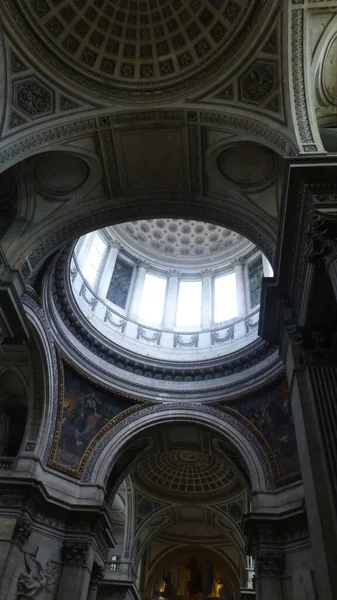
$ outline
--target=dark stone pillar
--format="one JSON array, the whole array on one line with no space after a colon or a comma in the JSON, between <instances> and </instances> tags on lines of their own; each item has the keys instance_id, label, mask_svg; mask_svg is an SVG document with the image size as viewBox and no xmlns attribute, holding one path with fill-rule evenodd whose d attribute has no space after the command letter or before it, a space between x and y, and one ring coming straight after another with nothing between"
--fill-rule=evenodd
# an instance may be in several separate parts
<instances>
[{"instance_id":1,"label":"dark stone pillar","mask_svg":"<svg viewBox=\"0 0 337 600\"><path fill-rule=\"evenodd\" d=\"M287 368L290 385L290 396L305 496L309 530L311 539L318 597L327 600L335 600L337 585L336 553L337 535L337 405L336 399L337 387L337 366L314 362L316 356L311 353L311 362L301 355L299 365L298 358L298 350L293 342L288 338Z\"/></svg>"},{"instance_id":2,"label":"dark stone pillar","mask_svg":"<svg viewBox=\"0 0 337 600\"><path fill-rule=\"evenodd\" d=\"M93 560L93 554L90 550L89 545L85 542L75 542L65 541L63 549L63 560L64 564L56 600L87 600L91 575Z\"/></svg>"}]
</instances>

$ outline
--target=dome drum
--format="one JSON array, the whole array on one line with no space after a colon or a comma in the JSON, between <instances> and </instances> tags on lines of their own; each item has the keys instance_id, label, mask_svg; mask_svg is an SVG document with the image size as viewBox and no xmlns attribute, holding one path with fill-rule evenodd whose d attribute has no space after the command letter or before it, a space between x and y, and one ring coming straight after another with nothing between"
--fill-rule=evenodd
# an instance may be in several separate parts
<instances>
[{"instance_id":1,"label":"dome drum","mask_svg":"<svg viewBox=\"0 0 337 600\"><path fill-rule=\"evenodd\" d=\"M254 246L238 234L211 224L182 220L167 219L127 223L89 234L78 243L73 253L70 267L72 292L78 307L90 324L106 338L139 355L151 356L160 360L188 362L226 355L236 352L257 339L259 315L259 292L266 261ZM172 246L173 252L168 252L167 243L160 240L174 236L176 242ZM180 252L188 245L190 256L182 261ZM200 258L199 249L205 253ZM192 312L196 313L193 321Z\"/></svg>"}]
</instances>

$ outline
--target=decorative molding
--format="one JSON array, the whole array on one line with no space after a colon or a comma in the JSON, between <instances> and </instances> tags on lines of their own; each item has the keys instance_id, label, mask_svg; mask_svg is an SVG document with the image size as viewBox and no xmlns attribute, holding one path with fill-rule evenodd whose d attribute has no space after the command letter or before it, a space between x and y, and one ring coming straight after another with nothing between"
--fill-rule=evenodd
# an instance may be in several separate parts
<instances>
[{"instance_id":1,"label":"decorative molding","mask_svg":"<svg viewBox=\"0 0 337 600\"><path fill-rule=\"evenodd\" d=\"M292 71L295 112L300 141L304 152L314 152L318 150L312 131L308 111L305 88L304 63L304 15L302 9L291 11L291 17L292 21L291 28Z\"/></svg>"},{"instance_id":2,"label":"decorative molding","mask_svg":"<svg viewBox=\"0 0 337 600\"><path fill-rule=\"evenodd\" d=\"M162 333L161 331L156 331L151 335L148 334L146 329L141 326L138 326L137 331L137 340L142 339L149 342L156 343L157 345L161 345L160 344Z\"/></svg>"},{"instance_id":3,"label":"decorative molding","mask_svg":"<svg viewBox=\"0 0 337 600\"><path fill-rule=\"evenodd\" d=\"M278 482L278 471L275 459L270 449L256 434L256 430L247 420L242 418L238 413L227 406L220 409L213 407L191 402L176 402L172 403L156 404L142 408L134 414L130 414L121 421L110 428L92 450L87 462L81 478L83 482L89 483L97 461L103 451L112 439L120 432L131 424L141 419L167 412L169 414L172 410L181 411L182 417L195 412L206 415L212 416L218 419L219 423L228 424L247 440L254 450L258 458L269 488L273 488Z\"/></svg>"},{"instance_id":4,"label":"decorative molding","mask_svg":"<svg viewBox=\"0 0 337 600\"><path fill-rule=\"evenodd\" d=\"M197 333L198 334L189 335L189 339L185 342L183 335L178 334L174 334L174 348L179 347L193 347L197 348L199 344L199 334Z\"/></svg>"},{"instance_id":5,"label":"decorative molding","mask_svg":"<svg viewBox=\"0 0 337 600\"><path fill-rule=\"evenodd\" d=\"M123 334L127 321L124 319L120 319L117 323L113 321L112 316L114 313L108 309L107 308L105 314L104 318L104 322L106 322L110 324L114 327L120 329Z\"/></svg>"}]
</instances>

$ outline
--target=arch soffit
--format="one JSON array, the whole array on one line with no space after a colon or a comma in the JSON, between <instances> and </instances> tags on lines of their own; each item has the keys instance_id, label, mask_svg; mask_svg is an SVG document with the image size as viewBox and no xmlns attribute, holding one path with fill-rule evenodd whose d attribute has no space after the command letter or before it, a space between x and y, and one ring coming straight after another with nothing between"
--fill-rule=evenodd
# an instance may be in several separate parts
<instances>
[{"instance_id":1,"label":"arch soffit","mask_svg":"<svg viewBox=\"0 0 337 600\"><path fill-rule=\"evenodd\" d=\"M152 518L156 517L156 518L168 511L170 504L167 504L159 508L145 518L135 535L133 547L134 547L134 554L135 564L139 561L142 553L147 544L162 531L169 527L173 523L164 523L156 528L148 529ZM245 552L245 542L242 532L237 525L231 518L230 516L217 509L217 507L207 505L207 510L211 511L220 519L228 524L229 528L234 532L233 537L237 545L237 548L240 553L242 560L244 560ZM177 503L174 507L185 506L187 504L181 504ZM140 540L140 548L137 550L137 541ZM193 505L198 507L198 504Z\"/></svg>"},{"instance_id":2,"label":"arch soffit","mask_svg":"<svg viewBox=\"0 0 337 600\"><path fill-rule=\"evenodd\" d=\"M158 110L149 109L115 112L95 109L95 117L90 116L81 119L67 116L58 119L51 124L34 125L30 131L25 130L15 135L15 139L11 142L11 137L4 138L0 143L0 173L21 161L40 153L51 149L54 144L66 144L72 141L76 141L80 136L94 134L103 130L113 132L114 127L129 126L146 126L161 125L167 123L182 125L190 123L201 126L216 126L219 131L230 132L240 137L242 141L248 139L267 146L284 158L297 156L297 149L287 129L262 116L257 118L252 115L246 116L239 111L234 112L225 108L221 111L195 109L191 111L181 108L173 110L169 107L162 107Z\"/></svg>"},{"instance_id":3,"label":"arch soffit","mask_svg":"<svg viewBox=\"0 0 337 600\"><path fill-rule=\"evenodd\" d=\"M61 222L54 219L53 224L53 231L40 232L40 237L33 242L30 236L29 247L20 251L20 256L16 256L16 269L21 267L28 256L30 266L27 271L33 275L39 270L47 257L67 243L74 241L83 234L106 226L129 221L159 217L170 218L189 218L213 223L236 231L254 243L266 256L272 265L276 245L277 233L277 223L268 215L255 212L251 210L238 210L234 203L227 199L184 194L177 194L174 198L170 196L156 195L143 196L136 199L122 198L114 198L114 204L106 198L100 200L86 207L85 212L82 216L77 212L73 222L69 223L69 216Z\"/></svg>"},{"instance_id":4,"label":"arch soffit","mask_svg":"<svg viewBox=\"0 0 337 600\"><path fill-rule=\"evenodd\" d=\"M32 343L35 350L31 353L33 366L34 380L34 387L33 400L30 404L31 407L29 411L24 443L22 450L28 453L32 453L42 456L51 433L49 428L55 423L58 404L58 363L53 341L43 313L33 298L26 294L23 296L23 302L27 317L29 321L32 335Z\"/></svg>"},{"instance_id":5,"label":"arch soffit","mask_svg":"<svg viewBox=\"0 0 337 600\"><path fill-rule=\"evenodd\" d=\"M136 439L139 434L145 435L155 426L178 422L204 426L216 432L217 436L224 436L233 446L240 455L248 471L252 491L271 489L275 486L275 466L271 457L261 443L242 421L227 407L223 411L210 406L179 402L174 404L158 404L141 409L135 413L130 415L110 429L97 444L89 456L82 478L83 482L99 485L106 483L113 468L126 445Z\"/></svg>"}]
</instances>

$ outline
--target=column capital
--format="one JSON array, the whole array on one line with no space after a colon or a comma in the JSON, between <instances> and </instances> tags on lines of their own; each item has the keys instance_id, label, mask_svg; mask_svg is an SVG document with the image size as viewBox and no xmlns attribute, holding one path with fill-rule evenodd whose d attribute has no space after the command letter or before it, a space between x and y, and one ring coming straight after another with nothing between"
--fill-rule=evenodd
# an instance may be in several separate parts
<instances>
[{"instance_id":1,"label":"column capital","mask_svg":"<svg viewBox=\"0 0 337 600\"><path fill-rule=\"evenodd\" d=\"M168 273L169 278L174 278L179 279L181 275L181 273L180 271L176 269L171 269L173 270L169 270Z\"/></svg>"},{"instance_id":2,"label":"column capital","mask_svg":"<svg viewBox=\"0 0 337 600\"><path fill-rule=\"evenodd\" d=\"M138 259L136 260L136 264L139 270L139 268L144 268L146 271L149 268L150 264L148 261L140 259Z\"/></svg>"},{"instance_id":3,"label":"column capital","mask_svg":"<svg viewBox=\"0 0 337 600\"><path fill-rule=\"evenodd\" d=\"M267 553L258 552L255 557L255 567L256 575L259 577L263 576L270 577L270 576L279 577L283 574L285 565L285 558L283 553L279 552L265 552Z\"/></svg>"},{"instance_id":4,"label":"column capital","mask_svg":"<svg viewBox=\"0 0 337 600\"><path fill-rule=\"evenodd\" d=\"M239 266L243 267L246 261L245 260L243 257L239 257L232 260L231 263L234 268Z\"/></svg>"},{"instance_id":5,"label":"column capital","mask_svg":"<svg viewBox=\"0 0 337 600\"><path fill-rule=\"evenodd\" d=\"M116 240L110 240L108 243L108 248L110 249L115 248L121 250L123 247L122 243L120 241Z\"/></svg>"},{"instance_id":6,"label":"column capital","mask_svg":"<svg viewBox=\"0 0 337 600\"><path fill-rule=\"evenodd\" d=\"M84 565L86 561L88 550L88 544L83 542L75 542L65 541L63 545L63 561L68 564L70 563L78 565Z\"/></svg>"},{"instance_id":7,"label":"column capital","mask_svg":"<svg viewBox=\"0 0 337 600\"><path fill-rule=\"evenodd\" d=\"M203 270L202 269L201 274L202 278L209 277L213 277L214 273L213 269L207 268Z\"/></svg>"}]
</instances>

